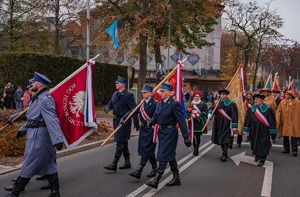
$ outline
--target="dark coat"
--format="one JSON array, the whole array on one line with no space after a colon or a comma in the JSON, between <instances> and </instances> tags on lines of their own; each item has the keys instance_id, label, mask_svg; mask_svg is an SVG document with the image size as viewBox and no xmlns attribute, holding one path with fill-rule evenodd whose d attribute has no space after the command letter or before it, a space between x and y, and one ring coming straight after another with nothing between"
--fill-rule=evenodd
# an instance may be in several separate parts
<instances>
[{"instance_id":1,"label":"dark coat","mask_svg":"<svg viewBox=\"0 0 300 197\"><path fill-rule=\"evenodd\" d=\"M126 89L120 93L117 91L114 92L111 99L107 105L106 106L109 110L113 108L113 113L115 116L113 120L113 125L115 130L116 129L119 123L121 118L126 118L136 106L134 95L131 93ZM116 142L127 142L130 138L132 121L130 119L115 133L114 140ZM134 124L138 126L138 117L134 115Z\"/></svg>"},{"instance_id":2,"label":"dark coat","mask_svg":"<svg viewBox=\"0 0 300 197\"><path fill-rule=\"evenodd\" d=\"M276 105L276 109L278 107L282 99L278 96L279 97L276 97L275 101Z\"/></svg>"},{"instance_id":3,"label":"dark coat","mask_svg":"<svg viewBox=\"0 0 300 197\"><path fill-rule=\"evenodd\" d=\"M207 114L208 108L206 104L202 101L200 103L196 105L199 110L201 111L199 115L200 115L201 119L200 121L199 118L194 118L193 122L194 124L194 132L201 132L202 134L202 129L206 122L207 118Z\"/></svg>"},{"instance_id":4,"label":"dark coat","mask_svg":"<svg viewBox=\"0 0 300 197\"><path fill-rule=\"evenodd\" d=\"M140 132L139 133L138 150L138 154L143 157L154 157L155 155L155 153L156 143L153 143L153 139L154 131L153 127L145 126L141 126ZM150 118L153 117L156 107L157 104L153 98L152 98L147 102L149 103L144 102L144 108L146 113ZM141 112L139 114L141 125L147 125L147 121L142 117Z\"/></svg>"},{"instance_id":5,"label":"dark coat","mask_svg":"<svg viewBox=\"0 0 300 197\"><path fill-rule=\"evenodd\" d=\"M254 112L257 108L256 106L253 106L247 110L247 111L244 123L243 131L245 132L249 132L252 153L254 155L267 155L269 154L270 146L270 134L276 134L276 120L274 111L270 107L265 104L262 105L262 106L258 108L261 113L265 117L269 124L269 127L265 126L257 117L254 113Z\"/></svg>"},{"instance_id":6,"label":"dark coat","mask_svg":"<svg viewBox=\"0 0 300 197\"><path fill-rule=\"evenodd\" d=\"M175 102L171 97L162 105L162 101L158 102L156 108L153 118L150 121L152 125L158 123L160 127L158 135L158 142L159 142L158 146L157 161L171 161L175 160L176 150L178 138L178 130L176 127L177 122L180 127L183 138L189 138L189 133L186 121L183 115L183 111L182 110L179 102ZM164 128L167 126L173 126L170 128Z\"/></svg>"},{"instance_id":7,"label":"dark coat","mask_svg":"<svg viewBox=\"0 0 300 197\"><path fill-rule=\"evenodd\" d=\"M231 135L230 137L231 131L231 125L233 129L234 128L237 128L238 124L238 113L236 104L229 99L227 98L224 103L222 100L218 106L218 109L223 109L226 113L232 120L232 122L221 115L218 110L215 111L215 115L214 120L212 132L212 142L219 145L224 144L229 144L231 140ZM233 123L232 124L232 125L229 124Z\"/></svg>"}]
</instances>

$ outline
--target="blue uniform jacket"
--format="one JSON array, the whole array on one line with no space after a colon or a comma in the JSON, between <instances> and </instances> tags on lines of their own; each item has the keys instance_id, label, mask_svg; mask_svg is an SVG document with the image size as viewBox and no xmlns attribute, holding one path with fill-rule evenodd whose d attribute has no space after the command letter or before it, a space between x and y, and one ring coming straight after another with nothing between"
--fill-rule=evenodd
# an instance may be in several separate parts
<instances>
[{"instance_id":1,"label":"blue uniform jacket","mask_svg":"<svg viewBox=\"0 0 300 197\"><path fill-rule=\"evenodd\" d=\"M189 138L189 133L186 121L183 115L183 112L180 106L179 102L175 102L171 97L162 105L162 101L158 102L156 108L153 118L150 121L152 125L158 123L160 127L158 136L158 140L159 144L158 146L157 161L171 161L175 160L176 150L178 138L178 130L176 127L177 122L180 127L183 138ZM168 126L171 128L164 128ZM173 127L170 126L173 125Z\"/></svg>"},{"instance_id":2,"label":"blue uniform jacket","mask_svg":"<svg viewBox=\"0 0 300 197\"><path fill-rule=\"evenodd\" d=\"M115 116L113 120L113 123L114 129L117 127L121 118L126 118L136 106L134 95L131 93L126 89L120 93L117 91L114 92L111 99L107 105L106 106L109 110L113 108L113 113ZM132 121L130 119L115 133L114 140L116 142L127 142L130 138ZM137 115L133 117L134 121L134 124L137 125L139 124Z\"/></svg>"},{"instance_id":3,"label":"blue uniform jacket","mask_svg":"<svg viewBox=\"0 0 300 197\"><path fill-rule=\"evenodd\" d=\"M149 156L154 157L155 155L155 153L156 143L153 143L153 138L154 130L152 127L148 126L141 126L139 137L138 146L138 153L140 156L151 157ZM144 108L146 113L150 118L152 117L154 113L156 108L156 104L157 104L153 98L152 98L147 102L149 103L144 102ZM145 125L147 124L147 121L142 117L141 112L139 114L141 123Z\"/></svg>"}]
</instances>

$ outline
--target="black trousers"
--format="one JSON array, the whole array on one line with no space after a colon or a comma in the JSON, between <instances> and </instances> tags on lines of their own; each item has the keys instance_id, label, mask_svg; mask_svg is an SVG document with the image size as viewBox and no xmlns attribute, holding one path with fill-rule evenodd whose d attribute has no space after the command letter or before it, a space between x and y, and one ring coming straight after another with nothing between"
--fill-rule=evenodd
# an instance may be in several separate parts
<instances>
[{"instance_id":1,"label":"black trousers","mask_svg":"<svg viewBox=\"0 0 300 197\"><path fill-rule=\"evenodd\" d=\"M130 154L128 146L128 142L117 142L116 144L116 148L115 157L121 157L123 153L123 156L129 156Z\"/></svg>"},{"instance_id":2,"label":"black trousers","mask_svg":"<svg viewBox=\"0 0 300 197\"><path fill-rule=\"evenodd\" d=\"M296 137L291 137L291 144L292 150L293 152L297 152L298 148L298 138ZM290 151L290 141L288 136L284 136L283 139L283 143L284 149Z\"/></svg>"},{"instance_id":3,"label":"black trousers","mask_svg":"<svg viewBox=\"0 0 300 197\"><path fill-rule=\"evenodd\" d=\"M162 175L163 175L167 165L168 161L159 161L159 166L157 172ZM173 161L169 161L170 167L172 172L173 171L174 171L178 169L177 167L177 163L175 159Z\"/></svg>"}]
</instances>

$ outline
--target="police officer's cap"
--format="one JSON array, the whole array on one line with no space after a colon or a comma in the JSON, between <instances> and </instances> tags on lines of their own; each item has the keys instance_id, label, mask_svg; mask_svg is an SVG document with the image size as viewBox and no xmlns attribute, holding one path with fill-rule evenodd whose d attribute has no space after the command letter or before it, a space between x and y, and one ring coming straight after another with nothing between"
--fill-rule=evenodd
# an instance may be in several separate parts
<instances>
[{"instance_id":1,"label":"police officer's cap","mask_svg":"<svg viewBox=\"0 0 300 197\"><path fill-rule=\"evenodd\" d=\"M167 90L172 91L173 89L171 85L167 83L162 83L162 85L160 89L158 90L162 91Z\"/></svg>"},{"instance_id":2,"label":"police officer's cap","mask_svg":"<svg viewBox=\"0 0 300 197\"><path fill-rule=\"evenodd\" d=\"M34 75L33 81L37 81L42 83L46 85L50 84L51 82L46 76L41 74L37 72L35 72Z\"/></svg>"},{"instance_id":3,"label":"police officer's cap","mask_svg":"<svg viewBox=\"0 0 300 197\"><path fill-rule=\"evenodd\" d=\"M126 85L128 84L128 81L126 80L124 80L126 79L120 76L118 76L117 81L114 83L122 83Z\"/></svg>"},{"instance_id":4,"label":"police officer's cap","mask_svg":"<svg viewBox=\"0 0 300 197\"><path fill-rule=\"evenodd\" d=\"M265 98L265 96L261 94L254 94L253 97L253 99L258 98L262 99L263 101Z\"/></svg>"},{"instance_id":5,"label":"police officer's cap","mask_svg":"<svg viewBox=\"0 0 300 197\"><path fill-rule=\"evenodd\" d=\"M141 92L152 92L153 91L153 87L148 85L144 85L143 90L142 88Z\"/></svg>"},{"instance_id":6,"label":"police officer's cap","mask_svg":"<svg viewBox=\"0 0 300 197\"><path fill-rule=\"evenodd\" d=\"M225 89L223 89L218 91L219 95L222 94L226 94L227 95L231 92Z\"/></svg>"}]
</instances>

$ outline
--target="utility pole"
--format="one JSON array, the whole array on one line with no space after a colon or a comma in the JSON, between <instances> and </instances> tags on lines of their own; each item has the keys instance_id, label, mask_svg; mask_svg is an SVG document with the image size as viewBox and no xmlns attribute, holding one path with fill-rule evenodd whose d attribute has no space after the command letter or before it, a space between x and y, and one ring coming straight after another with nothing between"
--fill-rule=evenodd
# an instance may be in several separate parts
<instances>
[{"instance_id":1,"label":"utility pole","mask_svg":"<svg viewBox=\"0 0 300 197\"><path fill-rule=\"evenodd\" d=\"M87 62L89 61L90 51L90 0L87 0L87 7L86 5L87 9L87 31L86 46L86 58Z\"/></svg>"}]
</instances>

